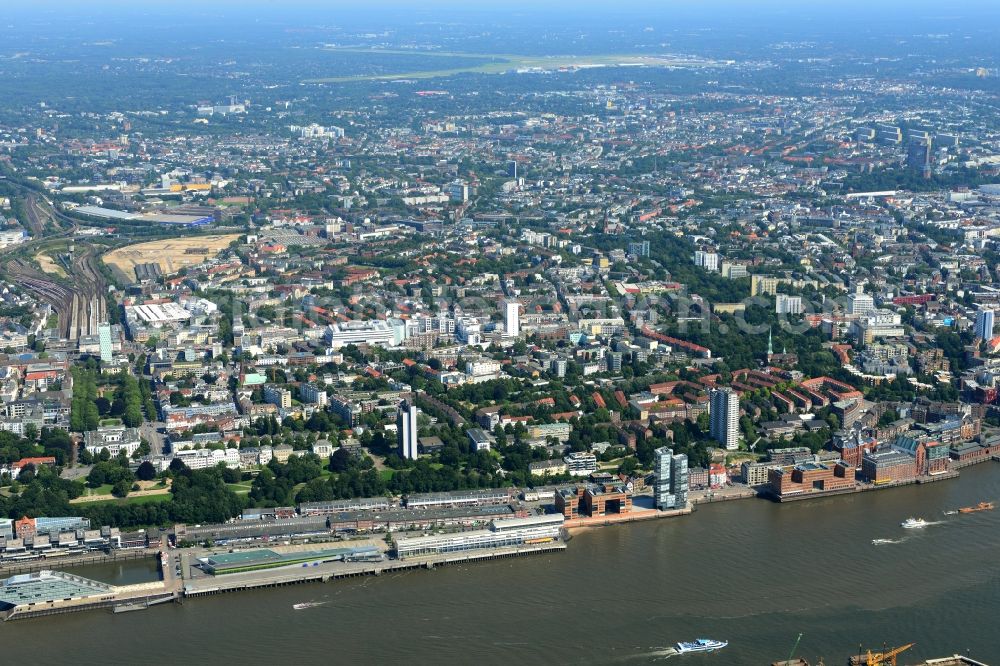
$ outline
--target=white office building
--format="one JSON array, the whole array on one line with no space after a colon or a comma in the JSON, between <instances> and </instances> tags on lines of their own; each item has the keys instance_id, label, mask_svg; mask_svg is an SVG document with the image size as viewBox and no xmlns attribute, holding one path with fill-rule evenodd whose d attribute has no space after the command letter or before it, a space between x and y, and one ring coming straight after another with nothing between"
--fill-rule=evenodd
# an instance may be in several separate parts
<instances>
[{"instance_id":1,"label":"white office building","mask_svg":"<svg viewBox=\"0 0 1000 666\"><path fill-rule=\"evenodd\" d=\"M89 453L96 456L106 449L111 457L116 457L123 452L126 456L130 456L141 446L141 439L138 429L121 426L114 427L101 427L95 431L84 432L84 446Z\"/></svg>"},{"instance_id":2,"label":"white office building","mask_svg":"<svg viewBox=\"0 0 1000 666\"><path fill-rule=\"evenodd\" d=\"M870 295L859 292L856 292L848 295L848 314L863 315L875 310L874 298Z\"/></svg>"},{"instance_id":3,"label":"white office building","mask_svg":"<svg viewBox=\"0 0 1000 666\"><path fill-rule=\"evenodd\" d=\"M739 440L739 414L740 408L738 395L730 388L712 390L710 404L710 432L712 437L728 450L734 450L738 448Z\"/></svg>"},{"instance_id":4,"label":"white office building","mask_svg":"<svg viewBox=\"0 0 1000 666\"><path fill-rule=\"evenodd\" d=\"M324 333L324 339L327 345L334 349L353 344L359 345L363 344L389 347L401 344L405 338L405 323L397 319L383 320L351 321L329 325Z\"/></svg>"}]
</instances>

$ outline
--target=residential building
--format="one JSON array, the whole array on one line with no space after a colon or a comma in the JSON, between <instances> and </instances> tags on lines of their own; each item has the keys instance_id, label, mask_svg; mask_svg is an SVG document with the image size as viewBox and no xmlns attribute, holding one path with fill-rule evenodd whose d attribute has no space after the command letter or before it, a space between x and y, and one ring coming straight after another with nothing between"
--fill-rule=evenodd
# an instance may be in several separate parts
<instances>
[{"instance_id":1,"label":"residential building","mask_svg":"<svg viewBox=\"0 0 1000 666\"><path fill-rule=\"evenodd\" d=\"M776 301L775 310L777 314L802 314L802 298L799 296L791 296L780 293L776 295Z\"/></svg>"},{"instance_id":2,"label":"residential building","mask_svg":"<svg viewBox=\"0 0 1000 666\"><path fill-rule=\"evenodd\" d=\"M745 484L752 487L764 485L768 484L769 475L769 471L777 466L773 463L765 462L751 462L747 461L742 463L741 467L742 477Z\"/></svg>"},{"instance_id":3,"label":"residential building","mask_svg":"<svg viewBox=\"0 0 1000 666\"><path fill-rule=\"evenodd\" d=\"M574 476L588 476L598 469L596 457L593 453L587 452L573 452L566 456L564 459L568 473Z\"/></svg>"},{"instance_id":4,"label":"residential building","mask_svg":"<svg viewBox=\"0 0 1000 666\"><path fill-rule=\"evenodd\" d=\"M291 392L284 388L273 386L265 386L263 390L263 396L266 403L275 405L280 409L286 409L290 408L292 403Z\"/></svg>"},{"instance_id":5,"label":"residential building","mask_svg":"<svg viewBox=\"0 0 1000 666\"><path fill-rule=\"evenodd\" d=\"M689 485L687 456L683 454L674 454L669 447L661 447L655 450L653 470L654 480L654 498L657 510L672 510L686 507Z\"/></svg>"},{"instance_id":6,"label":"residential building","mask_svg":"<svg viewBox=\"0 0 1000 666\"><path fill-rule=\"evenodd\" d=\"M418 448L418 436L417 407L404 400L400 404L397 413L397 442L402 458L415 460L419 457Z\"/></svg>"},{"instance_id":7,"label":"residential building","mask_svg":"<svg viewBox=\"0 0 1000 666\"><path fill-rule=\"evenodd\" d=\"M979 309L976 314L974 330L977 338L987 341L991 340L993 336L995 314L993 309Z\"/></svg>"},{"instance_id":8,"label":"residential building","mask_svg":"<svg viewBox=\"0 0 1000 666\"><path fill-rule=\"evenodd\" d=\"M694 254L694 261L695 265L704 268L706 271L715 272L719 271L719 255L713 251L709 251L697 250Z\"/></svg>"},{"instance_id":9,"label":"residential building","mask_svg":"<svg viewBox=\"0 0 1000 666\"><path fill-rule=\"evenodd\" d=\"M761 275L751 275L751 296L766 295L777 295L777 286L779 282L779 278L773 276Z\"/></svg>"},{"instance_id":10,"label":"residential building","mask_svg":"<svg viewBox=\"0 0 1000 666\"><path fill-rule=\"evenodd\" d=\"M473 428L466 431L468 437L473 451L488 451L491 447L493 439L491 435L481 428Z\"/></svg>"},{"instance_id":11,"label":"residential building","mask_svg":"<svg viewBox=\"0 0 1000 666\"><path fill-rule=\"evenodd\" d=\"M649 241L645 240L641 241L628 242L628 254L639 257L648 257L650 252L650 246Z\"/></svg>"},{"instance_id":12,"label":"residential building","mask_svg":"<svg viewBox=\"0 0 1000 666\"><path fill-rule=\"evenodd\" d=\"M519 302L512 300L505 301L505 328L506 334L510 337L518 337L520 333L520 321L519 321L521 305Z\"/></svg>"},{"instance_id":13,"label":"residential building","mask_svg":"<svg viewBox=\"0 0 1000 666\"><path fill-rule=\"evenodd\" d=\"M310 383L304 383L299 386L299 393L303 402L323 407L328 404L328 397L325 389L314 384Z\"/></svg>"},{"instance_id":14,"label":"residential building","mask_svg":"<svg viewBox=\"0 0 1000 666\"><path fill-rule=\"evenodd\" d=\"M728 450L734 450L738 448L740 435L739 426L739 396L729 387L711 391L710 412L710 432L712 437Z\"/></svg>"}]
</instances>

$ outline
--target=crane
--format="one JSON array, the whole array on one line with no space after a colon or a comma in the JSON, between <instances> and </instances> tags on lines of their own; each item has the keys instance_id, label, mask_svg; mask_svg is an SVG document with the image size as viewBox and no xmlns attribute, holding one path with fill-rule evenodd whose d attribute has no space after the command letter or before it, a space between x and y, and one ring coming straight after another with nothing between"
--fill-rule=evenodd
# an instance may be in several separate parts
<instances>
[{"instance_id":1,"label":"crane","mask_svg":"<svg viewBox=\"0 0 1000 666\"><path fill-rule=\"evenodd\" d=\"M797 638L792 648L787 661L788 664L791 664L794 654L798 647L800 642L803 635L802 633L799 633Z\"/></svg>"},{"instance_id":2,"label":"crane","mask_svg":"<svg viewBox=\"0 0 1000 666\"><path fill-rule=\"evenodd\" d=\"M873 653L870 649L867 652L866 666L896 666L896 656L912 647L916 644L910 643L882 653Z\"/></svg>"}]
</instances>

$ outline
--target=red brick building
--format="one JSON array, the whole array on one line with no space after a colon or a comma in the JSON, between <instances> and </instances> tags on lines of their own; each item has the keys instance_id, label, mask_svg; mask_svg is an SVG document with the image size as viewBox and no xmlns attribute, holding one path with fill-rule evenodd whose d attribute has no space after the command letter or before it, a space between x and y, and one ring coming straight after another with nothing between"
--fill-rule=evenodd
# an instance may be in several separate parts
<instances>
[{"instance_id":1,"label":"red brick building","mask_svg":"<svg viewBox=\"0 0 1000 666\"><path fill-rule=\"evenodd\" d=\"M855 484L855 468L841 460L832 466L820 463L805 463L789 468L778 468L769 470L769 482L773 490L780 497L811 492L844 490L854 488Z\"/></svg>"}]
</instances>

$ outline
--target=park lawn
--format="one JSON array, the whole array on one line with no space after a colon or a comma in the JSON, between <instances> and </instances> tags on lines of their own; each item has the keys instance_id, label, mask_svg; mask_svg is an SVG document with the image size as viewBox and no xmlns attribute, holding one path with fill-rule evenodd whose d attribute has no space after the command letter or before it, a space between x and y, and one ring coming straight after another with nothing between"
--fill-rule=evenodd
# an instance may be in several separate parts
<instances>
[{"instance_id":1,"label":"park lawn","mask_svg":"<svg viewBox=\"0 0 1000 666\"><path fill-rule=\"evenodd\" d=\"M172 498L172 493L162 493L164 494L146 495L132 496L124 498L117 498L97 500L85 503L89 505L110 504L139 504L170 501Z\"/></svg>"},{"instance_id":2,"label":"park lawn","mask_svg":"<svg viewBox=\"0 0 1000 666\"><path fill-rule=\"evenodd\" d=\"M123 500L118 500L130 504L139 504L170 501L173 497L172 493L162 493L164 494L144 495L127 497Z\"/></svg>"},{"instance_id":3,"label":"park lawn","mask_svg":"<svg viewBox=\"0 0 1000 666\"><path fill-rule=\"evenodd\" d=\"M227 488L234 492L235 494L242 495L249 494L252 486L252 482L246 481L248 482L242 482L231 484L226 484Z\"/></svg>"},{"instance_id":4,"label":"park lawn","mask_svg":"<svg viewBox=\"0 0 1000 666\"><path fill-rule=\"evenodd\" d=\"M398 471L390 468L380 470L379 474L383 482L384 481L390 481L397 472Z\"/></svg>"},{"instance_id":5,"label":"park lawn","mask_svg":"<svg viewBox=\"0 0 1000 666\"><path fill-rule=\"evenodd\" d=\"M80 497L85 497L97 495L104 495L111 494L113 488L112 484L104 484L94 488L86 487L82 496Z\"/></svg>"}]
</instances>

